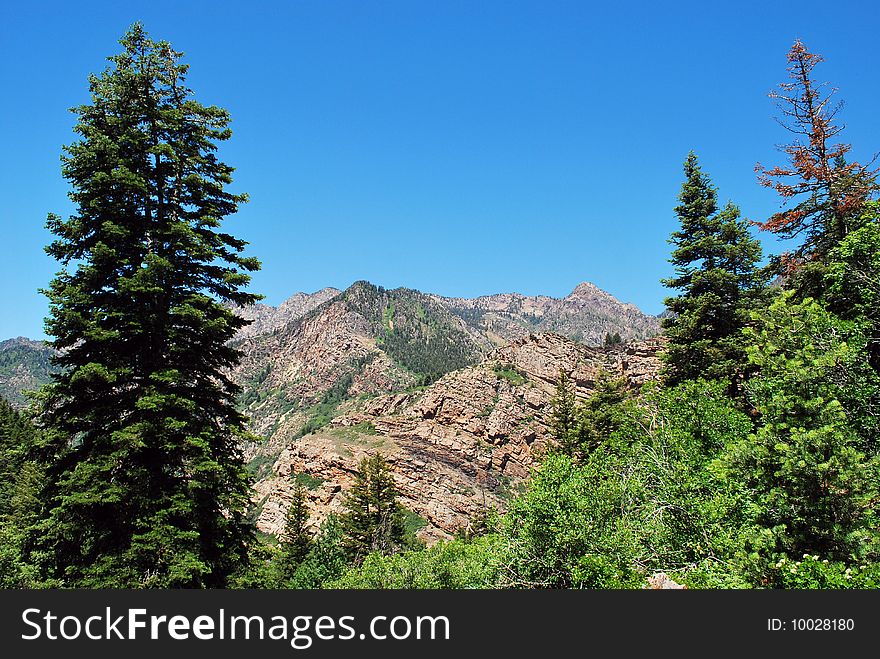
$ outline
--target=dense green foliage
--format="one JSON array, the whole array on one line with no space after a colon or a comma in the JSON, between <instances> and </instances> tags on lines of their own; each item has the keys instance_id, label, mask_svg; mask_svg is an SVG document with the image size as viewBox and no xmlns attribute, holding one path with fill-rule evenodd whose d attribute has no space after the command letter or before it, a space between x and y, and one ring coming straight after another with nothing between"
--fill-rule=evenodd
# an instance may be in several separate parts
<instances>
[{"instance_id":1,"label":"dense green foliage","mask_svg":"<svg viewBox=\"0 0 880 659\"><path fill-rule=\"evenodd\" d=\"M721 379L729 382L733 392L743 377L747 361L742 330L750 320L750 313L760 301L762 290L762 277L757 265L761 258L760 243L749 235L747 222L740 216L739 208L730 203L722 209L718 208L716 190L699 166L696 155L691 151L684 165L685 179L676 210L681 228L673 233L670 241L674 247L670 261L675 267L675 275L663 281L665 286L681 292L665 301L671 315L662 322L669 342L665 355L665 378L671 385L696 378Z\"/></svg>"},{"instance_id":2,"label":"dense green foliage","mask_svg":"<svg viewBox=\"0 0 880 659\"><path fill-rule=\"evenodd\" d=\"M494 534L479 537L469 541L460 539L439 543L433 547L416 551L409 551L386 556L378 552L370 553L361 565L347 569L340 577L327 585L333 588L392 589L427 589L482 588L498 582L501 571L500 558L503 554L501 537Z\"/></svg>"},{"instance_id":3,"label":"dense green foliage","mask_svg":"<svg viewBox=\"0 0 880 659\"><path fill-rule=\"evenodd\" d=\"M25 561L22 556L26 529L34 522L38 509L37 495L42 476L40 469L29 457L38 439L37 431L25 415L17 411L4 399L0 397L0 588L27 587L33 585L38 576L33 565Z\"/></svg>"},{"instance_id":4,"label":"dense green foliage","mask_svg":"<svg viewBox=\"0 0 880 659\"><path fill-rule=\"evenodd\" d=\"M225 374L240 356L227 342L247 323L222 302L249 304L259 298L242 290L258 261L240 256L246 244L219 229L246 197L227 191L233 169L216 158L217 143L230 138L228 112L198 103L184 84L187 67L168 43L152 41L138 24L121 39L122 51L102 74L89 77L90 103L76 108L78 141L64 148L63 175L71 184L76 213L66 220L50 214L47 226L57 238L46 250L63 265L47 291L51 307L47 326L59 371L42 391L40 423L46 428L38 452L47 472L41 519L30 531L28 556L50 578L72 587L222 586L245 561L252 532L243 518L248 496L248 477L240 456L239 440L245 433L245 419L234 407L238 389Z\"/></svg>"},{"instance_id":5,"label":"dense green foliage","mask_svg":"<svg viewBox=\"0 0 880 659\"><path fill-rule=\"evenodd\" d=\"M574 457L583 457L601 445L605 438L609 437L637 416L635 408L630 404L632 395L625 380L612 378L606 371L601 371L595 385L594 391L579 409L573 440L569 441L568 454Z\"/></svg>"},{"instance_id":6,"label":"dense green foliage","mask_svg":"<svg viewBox=\"0 0 880 659\"><path fill-rule=\"evenodd\" d=\"M749 355L761 371L750 386L752 401L761 417L761 425L754 434L732 447L724 457L730 474L751 487L761 511L758 519L762 528L769 532L756 541L756 549L773 558L780 552L790 557L816 553L825 559L861 561L878 554L876 507L880 469L876 453L873 416L867 434L860 434L859 402L852 397L880 390L880 379L867 364L864 339L850 322L840 320L812 299L796 304L791 291L783 292L764 314L759 328L751 331L754 342Z\"/></svg>"}]
</instances>

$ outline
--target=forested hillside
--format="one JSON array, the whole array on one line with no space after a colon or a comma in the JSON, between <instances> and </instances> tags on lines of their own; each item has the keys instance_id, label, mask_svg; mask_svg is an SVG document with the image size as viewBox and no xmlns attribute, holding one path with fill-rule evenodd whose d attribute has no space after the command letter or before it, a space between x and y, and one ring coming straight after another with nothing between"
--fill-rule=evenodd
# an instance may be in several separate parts
<instances>
[{"instance_id":1,"label":"forested hillside","mask_svg":"<svg viewBox=\"0 0 880 659\"><path fill-rule=\"evenodd\" d=\"M52 349L44 343L19 337L0 342L0 395L17 407L24 407L28 402L23 392L36 390L50 381L52 369L51 360Z\"/></svg>"}]
</instances>

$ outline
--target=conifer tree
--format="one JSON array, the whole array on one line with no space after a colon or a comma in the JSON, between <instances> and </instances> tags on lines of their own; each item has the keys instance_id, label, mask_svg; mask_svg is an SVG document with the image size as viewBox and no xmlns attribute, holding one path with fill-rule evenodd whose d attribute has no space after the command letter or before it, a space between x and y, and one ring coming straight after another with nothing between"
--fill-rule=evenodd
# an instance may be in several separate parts
<instances>
[{"instance_id":1,"label":"conifer tree","mask_svg":"<svg viewBox=\"0 0 880 659\"><path fill-rule=\"evenodd\" d=\"M294 486L290 504L287 511L285 529L281 539L282 553L282 575L287 579L291 578L299 566L307 556L313 545L313 535L309 527L309 514L304 487L298 481Z\"/></svg>"},{"instance_id":2,"label":"conifer tree","mask_svg":"<svg viewBox=\"0 0 880 659\"><path fill-rule=\"evenodd\" d=\"M857 162L847 162L846 156L852 148L849 144L833 142L844 128L835 122L842 105L832 101L837 90L814 78L814 68L825 59L821 55L810 52L800 40L796 40L787 55L789 80L770 93L780 112L779 123L795 136L792 142L781 147L789 161L787 165L767 168L759 163L756 167L760 184L777 191L784 202L796 202L775 214L759 226L784 238L801 237L801 242L793 254L787 254L780 265L789 274L806 263L821 262L844 237L861 225L864 205L880 188L876 180L877 171Z\"/></svg>"},{"instance_id":3,"label":"conifer tree","mask_svg":"<svg viewBox=\"0 0 880 659\"><path fill-rule=\"evenodd\" d=\"M398 493L387 463L380 453L365 458L360 463L355 482L352 486L345 501L346 512L340 517L341 530L344 536L343 546L351 559L359 563L368 554L375 551L385 554L393 553L408 545L404 510L397 500Z\"/></svg>"},{"instance_id":4,"label":"conifer tree","mask_svg":"<svg viewBox=\"0 0 880 659\"><path fill-rule=\"evenodd\" d=\"M91 102L76 108L78 141L64 148L62 173L71 185L75 214L66 219L50 214L47 225L57 238L46 250L63 265L47 292L51 311L45 327L57 352L55 380L43 390L40 423L47 429L40 453L49 479L42 494L43 520L31 530L32 560L41 559L47 577L78 587L221 587L244 560L252 532L244 517L249 483L238 446L246 420L235 408L236 387L226 375L241 355L227 343L246 322L231 311L231 306L252 303L259 297L243 291L259 261L241 256L246 243L220 230L221 224L247 197L227 191L233 169L216 157L217 144L231 137L229 114L221 108L199 104L184 83L188 66L168 42L152 40L138 23L121 38L122 50L102 74L89 76Z\"/></svg>"},{"instance_id":5,"label":"conifer tree","mask_svg":"<svg viewBox=\"0 0 880 659\"><path fill-rule=\"evenodd\" d=\"M579 409L576 430L578 452L582 458L589 454L619 428L623 420L631 410L625 408L624 404L631 396L625 378L613 378L608 372L603 370L597 379L595 390Z\"/></svg>"},{"instance_id":6,"label":"conifer tree","mask_svg":"<svg viewBox=\"0 0 880 659\"><path fill-rule=\"evenodd\" d=\"M741 217L739 209L730 202L719 211L716 189L700 167L696 155L691 151L684 164L685 179L676 211L681 228L673 233L669 242L675 247L670 260L675 267L674 277L663 280L664 285L680 292L678 296L667 298L665 303L672 316L662 321L669 341L664 357L666 382L671 385L699 378L724 380L735 392L747 363L742 329L750 322L750 312L762 297L764 278L757 266L761 258L760 243L749 235L747 221Z\"/></svg>"},{"instance_id":7,"label":"conifer tree","mask_svg":"<svg viewBox=\"0 0 880 659\"><path fill-rule=\"evenodd\" d=\"M578 419L578 409L575 391L569 375L564 370L560 369L555 393L551 401L551 433L559 444L562 451L570 456L577 447L577 439L576 434Z\"/></svg>"},{"instance_id":8,"label":"conifer tree","mask_svg":"<svg viewBox=\"0 0 880 659\"><path fill-rule=\"evenodd\" d=\"M611 347L622 344L622 338L618 331L613 334L607 331L604 340L604 347Z\"/></svg>"},{"instance_id":9,"label":"conifer tree","mask_svg":"<svg viewBox=\"0 0 880 659\"><path fill-rule=\"evenodd\" d=\"M41 474L37 466L28 457L37 439L37 433L26 414L15 410L5 398L0 397L0 588L26 588L34 585L34 566L23 560L22 551L26 528L32 523L39 506L35 496L39 489Z\"/></svg>"},{"instance_id":10,"label":"conifer tree","mask_svg":"<svg viewBox=\"0 0 880 659\"><path fill-rule=\"evenodd\" d=\"M793 291L784 291L761 315L758 326L746 329L751 339L750 358L761 370L748 386L762 423L754 434L728 447L722 461L731 476L745 484L753 494L760 531L755 537L756 548L774 558L779 551L798 561L805 552L833 560L852 561L877 560L880 548L876 522L880 498L877 485L880 474L880 462L876 450L876 432L860 433L865 427L853 395L876 391L876 376L866 368L865 347L867 342L855 322L841 320L812 299L797 302Z\"/></svg>"}]
</instances>

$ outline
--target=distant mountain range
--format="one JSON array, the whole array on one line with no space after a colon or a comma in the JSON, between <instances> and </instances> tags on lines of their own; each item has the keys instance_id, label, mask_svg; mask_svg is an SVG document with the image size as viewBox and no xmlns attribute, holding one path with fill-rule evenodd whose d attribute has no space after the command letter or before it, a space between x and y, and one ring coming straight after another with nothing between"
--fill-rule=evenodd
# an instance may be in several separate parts
<instances>
[{"instance_id":1,"label":"distant mountain range","mask_svg":"<svg viewBox=\"0 0 880 659\"><path fill-rule=\"evenodd\" d=\"M244 388L242 402L260 434L270 434L281 415L314 406L313 415L324 415L327 407L351 396L375 395L428 384L451 371L478 363L495 348L536 332L553 332L587 345L601 345L606 335L618 333L624 342L644 339L659 334L659 320L585 282L564 298L502 294L471 299L442 297L404 288L388 290L360 280L344 291L327 288L312 294L298 293L276 308L258 304L239 311L254 322L235 339L245 356L233 375Z\"/></svg>"},{"instance_id":2,"label":"distant mountain range","mask_svg":"<svg viewBox=\"0 0 880 659\"><path fill-rule=\"evenodd\" d=\"M606 335L618 333L625 343L659 335L659 318L642 313L636 306L621 302L590 283L581 283L565 298L500 294L469 299L444 297L404 288L388 290L360 280L344 291L328 287L313 293L296 293L277 307L259 304L236 310L253 322L236 336L235 343L246 355L234 375L244 388L242 403L260 422L273 422L278 412L353 395L382 393L431 383L447 372L478 362L493 349L534 332L553 332L587 345L601 345ZM19 407L26 403L23 391L37 388L49 380L51 350L46 343L21 337L0 342L0 394Z\"/></svg>"},{"instance_id":3,"label":"distant mountain range","mask_svg":"<svg viewBox=\"0 0 880 659\"><path fill-rule=\"evenodd\" d=\"M277 307L259 304L235 310L253 322L232 341L244 356L231 375L242 388L239 404L251 419L251 429L257 439L242 446L256 480L252 517L263 532L279 533L294 480L306 484L316 521L339 507L361 456L377 450L387 455L406 506L428 540L448 535L488 506L502 509L548 441L549 403L560 368L570 373L581 397L589 394L600 371L620 374L635 386L657 375L660 321L586 282L563 298L501 294L470 299L448 298L404 288L390 290L359 280L343 292L329 287L311 294L297 293ZM51 348L45 343L17 337L0 343L0 393L19 408L27 403L22 391L36 388L49 380ZM606 335L619 334L623 344L603 347Z\"/></svg>"},{"instance_id":4,"label":"distant mountain range","mask_svg":"<svg viewBox=\"0 0 880 659\"><path fill-rule=\"evenodd\" d=\"M516 293L485 296L472 299L432 297L458 315L496 345L502 345L530 333L541 332L553 332L587 345L602 345L606 334L619 334L624 342L646 339L659 333L658 317L647 315L631 304L623 303L591 283L580 283L567 297L559 299L546 296L524 296Z\"/></svg>"}]
</instances>

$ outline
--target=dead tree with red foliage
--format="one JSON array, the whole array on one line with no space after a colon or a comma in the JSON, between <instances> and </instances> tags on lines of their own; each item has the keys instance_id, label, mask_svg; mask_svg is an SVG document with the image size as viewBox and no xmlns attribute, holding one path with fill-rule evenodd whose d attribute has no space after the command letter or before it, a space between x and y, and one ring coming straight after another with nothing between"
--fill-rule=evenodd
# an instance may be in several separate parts
<instances>
[{"instance_id":1,"label":"dead tree with red foliage","mask_svg":"<svg viewBox=\"0 0 880 659\"><path fill-rule=\"evenodd\" d=\"M821 55L809 52L801 41L797 39L788 54L789 80L770 93L781 113L776 121L796 136L792 142L779 148L788 155L788 165L766 168L759 163L755 167L760 184L776 190L783 199L784 206L796 200L794 205L775 214L759 226L784 238L802 237L801 245L794 252L783 256L784 270L792 271L805 262L823 259L839 241L858 226L859 217L866 201L879 189L876 179L877 170L845 159L852 145L833 142L844 126L834 123L842 102L831 103L837 91L826 82L818 83L813 79L813 69L824 59Z\"/></svg>"}]
</instances>

